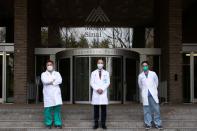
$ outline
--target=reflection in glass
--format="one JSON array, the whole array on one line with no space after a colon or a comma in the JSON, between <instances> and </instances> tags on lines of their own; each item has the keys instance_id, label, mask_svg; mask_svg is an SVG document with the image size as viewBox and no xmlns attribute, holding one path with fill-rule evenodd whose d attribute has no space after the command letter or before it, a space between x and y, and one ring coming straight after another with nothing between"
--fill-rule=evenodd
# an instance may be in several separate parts
<instances>
[{"instance_id":1,"label":"reflection in glass","mask_svg":"<svg viewBox=\"0 0 197 131\"><path fill-rule=\"evenodd\" d=\"M6 97L6 102L11 103L9 102L14 102L13 96L14 98L14 92L13 94L14 90L14 84L13 86L14 82L14 55L12 54L7 54L6 57L6 67L7 65L6 70L7 68L6 73L6 95L7 99Z\"/></svg>"},{"instance_id":2,"label":"reflection in glass","mask_svg":"<svg viewBox=\"0 0 197 131\"><path fill-rule=\"evenodd\" d=\"M61 36L61 43L63 47L70 48L132 48L133 30L132 28L125 28L117 27L112 28L106 27L81 27L75 28L77 27L73 27L71 28L61 28L60 32Z\"/></svg>"},{"instance_id":3,"label":"reflection in glass","mask_svg":"<svg viewBox=\"0 0 197 131\"><path fill-rule=\"evenodd\" d=\"M145 28L145 48L154 48L154 28Z\"/></svg>"}]
</instances>

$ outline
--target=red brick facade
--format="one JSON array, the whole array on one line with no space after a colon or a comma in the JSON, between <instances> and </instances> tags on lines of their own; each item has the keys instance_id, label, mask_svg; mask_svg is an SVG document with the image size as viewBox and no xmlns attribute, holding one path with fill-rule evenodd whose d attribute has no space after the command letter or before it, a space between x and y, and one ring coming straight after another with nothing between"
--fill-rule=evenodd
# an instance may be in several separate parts
<instances>
[{"instance_id":1,"label":"red brick facade","mask_svg":"<svg viewBox=\"0 0 197 131\"><path fill-rule=\"evenodd\" d=\"M35 76L34 77L35 68L34 66L35 64L34 49L36 45L40 43L40 22L39 15L36 10L39 10L35 8L40 4L38 4L32 0L16 0L14 5L15 7L15 14L14 23L15 27L14 36L15 49L14 56L15 54L14 65L14 93L15 103L26 103L27 101L27 91L30 83L34 82ZM29 6L27 5L31 5L31 9Z\"/></svg>"},{"instance_id":2,"label":"red brick facade","mask_svg":"<svg viewBox=\"0 0 197 131\"><path fill-rule=\"evenodd\" d=\"M14 64L14 95L15 103L26 103L27 93L27 85L28 81L27 64L28 60L27 53L28 49L27 38L28 31L27 30L27 25L28 21L27 16L27 0L15 0L15 4L14 5L15 9L14 30L15 33L14 34L15 50L14 55L15 55Z\"/></svg>"},{"instance_id":3,"label":"red brick facade","mask_svg":"<svg viewBox=\"0 0 197 131\"><path fill-rule=\"evenodd\" d=\"M160 31L156 31L157 36L157 41L162 50L161 64L162 70L162 81L167 81L168 83L168 97L170 102L174 102L177 103L182 102L183 97L182 94L182 53L181 55L182 47L182 7L181 0L174 0L164 1L160 0L160 10L158 14L157 13L158 18L157 29Z\"/></svg>"},{"instance_id":4,"label":"red brick facade","mask_svg":"<svg viewBox=\"0 0 197 131\"><path fill-rule=\"evenodd\" d=\"M169 34L168 35L169 39L168 44L169 64L168 62L169 72L168 78L169 86L169 98L171 102L182 102L182 53L181 55L182 47L182 5L181 0L169 0L169 26L168 30Z\"/></svg>"}]
</instances>

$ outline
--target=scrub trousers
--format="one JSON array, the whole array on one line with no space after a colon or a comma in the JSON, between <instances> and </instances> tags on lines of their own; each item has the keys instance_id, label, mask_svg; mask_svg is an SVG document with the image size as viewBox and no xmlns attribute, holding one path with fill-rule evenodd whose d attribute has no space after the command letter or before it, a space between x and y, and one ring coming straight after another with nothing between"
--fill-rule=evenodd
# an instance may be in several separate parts
<instances>
[{"instance_id":1,"label":"scrub trousers","mask_svg":"<svg viewBox=\"0 0 197 131\"><path fill-rule=\"evenodd\" d=\"M53 115L54 117L54 125L57 126L62 126L61 111L61 105L56 105L58 106L46 107L44 109L44 124L47 126L52 126L53 120Z\"/></svg>"}]
</instances>

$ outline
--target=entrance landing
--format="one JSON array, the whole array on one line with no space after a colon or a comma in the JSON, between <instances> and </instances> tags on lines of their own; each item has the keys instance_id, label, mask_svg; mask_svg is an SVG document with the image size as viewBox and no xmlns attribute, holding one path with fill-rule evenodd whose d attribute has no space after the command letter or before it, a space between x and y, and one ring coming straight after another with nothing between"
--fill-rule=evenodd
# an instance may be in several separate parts
<instances>
[{"instance_id":1,"label":"entrance landing","mask_svg":"<svg viewBox=\"0 0 197 131\"><path fill-rule=\"evenodd\" d=\"M16 131L14 130L20 131L18 130L27 131L34 131L45 130L43 123L43 104L33 104L29 105L19 104L0 104L0 130L11 130ZM174 104L172 105L161 105L161 117L163 121L163 125L166 131L197 131L197 104ZM108 130L120 130L139 131L144 130L143 125L143 112L141 104L127 104L123 105L120 104L116 105L108 105L108 113L107 122ZM75 131L75 130L79 131L84 130L92 130L91 128L93 124L93 107L90 105L85 105L80 104L72 105L68 105L64 104L62 110L62 116L64 125L63 126L63 130Z\"/></svg>"}]
</instances>

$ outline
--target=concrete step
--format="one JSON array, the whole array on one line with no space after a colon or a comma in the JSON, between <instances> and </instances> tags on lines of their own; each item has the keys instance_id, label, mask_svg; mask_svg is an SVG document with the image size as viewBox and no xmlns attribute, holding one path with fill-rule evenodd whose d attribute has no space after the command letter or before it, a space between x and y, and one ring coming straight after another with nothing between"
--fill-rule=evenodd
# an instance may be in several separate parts
<instances>
[{"instance_id":1,"label":"concrete step","mask_svg":"<svg viewBox=\"0 0 197 131\"><path fill-rule=\"evenodd\" d=\"M16 113L18 114L7 113L9 114L0 114L0 120L10 120L8 119L17 120L36 120L43 119L43 113L37 114L22 114ZM139 120L143 119L143 113L139 114L134 114L130 113L126 114L119 114L115 113L113 114L107 114L107 118L110 120L118 120L122 119L129 120ZM171 114L161 113L161 115L162 119L171 120L186 120L184 119L193 120L197 120L197 114L178 114L180 115L175 114ZM67 113L62 113L62 118L66 120L91 120L93 117L93 113L80 113L82 114L74 113L73 114ZM18 117L19 116L21 117Z\"/></svg>"},{"instance_id":2,"label":"concrete step","mask_svg":"<svg viewBox=\"0 0 197 131\"><path fill-rule=\"evenodd\" d=\"M44 128L43 122L41 121L0 121L0 128ZM107 126L110 128L132 128L130 129L137 128L142 128L144 124L143 125L143 121L107 121ZM166 128L174 128L178 129L187 128L197 128L197 121L187 121L189 120L181 121L175 121L169 120L171 121L163 121L163 126ZM93 124L93 121L82 120L78 121L77 120L73 121L66 121L64 120L63 122L64 128L91 128Z\"/></svg>"},{"instance_id":3,"label":"concrete step","mask_svg":"<svg viewBox=\"0 0 197 131\"><path fill-rule=\"evenodd\" d=\"M42 111L38 113L31 113L27 114L19 113L8 113L10 112L4 113L0 113L0 120L33 120L31 121L42 120L43 118L43 111ZM131 113L124 113L124 111L121 115L121 113L110 112L112 113L108 113L108 117L107 115L108 120L143 120L143 112L139 114ZM67 112L63 112L62 115L63 120L92 120L93 118L93 113L91 112L83 112L77 111L79 112L73 112L71 113ZM197 120L197 114L179 114L161 113L161 116L163 120Z\"/></svg>"},{"instance_id":4,"label":"concrete step","mask_svg":"<svg viewBox=\"0 0 197 131\"><path fill-rule=\"evenodd\" d=\"M0 131L4 130L7 131L21 131L19 130L26 131L44 131L46 130L43 124L43 105L0 105ZM197 131L197 105L161 105L161 117L163 121L163 125L166 131ZM109 105L108 108L107 125L109 129L108 130L139 131L144 131L143 124L143 110L141 105L137 104L138 105ZM91 105L64 105L62 110L62 114L64 129L62 130L75 131L87 131L85 130L91 131L93 123L93 109ZM156 129L150 129L153 131Z\"/></svg>"},{"instance_id":5,"label":"concrete step","mask_svg":"<svg viewBox=\"0 0 197 131\"><path fill-rule=\"evenodd\" d=\"M49 130L50 129L38 128L8 128L6 129L0 128L1 131L49 131ZM64 128L60 130L61 129L54 129L56 128L50 130L50 131L96 131L94 130L90 128ZM124 128L108 128L107 131L148 131L146 130L143 128L134 128L130 129ZM166 128L161 131L196 131L197 129L197 128L185 128L181 129L173 128ZM150 129L149 131L158 131L158 129ZM97 131L102 131L104 130L100 128L96 130Z\"/></svg>"},{"instance_id":6,"label":"concrete step","mask_svg":"<svg viewBox=\"0 0 197 131\"><path fill-rule=\"evenodd\" d=\"M27 105L21 105L17 107L17 105L15 108L15 105L8 105L4 106L0 105L0 114L9 113L21 113L25 114L34 113L42 113L43 111L43 105L31 105L33 106ZM161 107L161 113L176 114L197 114L197 107L196 105L192 105L184 106L186 105L180 106L181 105L174 106L164 105L162 106ZM139 105L109 105L108 108L108 114L118 113L121 114L129 113L140 114L144 111L143 110L142 106L138 104ZM74 113L79 112L84 113L91 113L93 109L94 108L90 105L64 105L62 109L63 113Z\"/></svg>"},{"instance_id":7,"label":"concrete step","mask_svg":"<svg viewBox=\"0 0 197 131\"><path fill-rule=\"evenodd\" d=\"M41 110L36 110L36 109L32 111L33 110L26 110L22 109L17 111L17 110L14 109L14 111L9 109L8 111L8 109L4 111L3 112L1 108L0 110L0 114L12 113L14 114L15 112L15 114L19 113L22 114L20 113L25 114L41 114L43 113L43 109ZM124 114L122 115L130 113L135 114L139 114L143 113L143 109L136 109L136 111L129 111L121 110L121 109L118 111L112 109L108 109L108 114L110 115L115 113L118 114ZM184 113L185 114L190 114L197 115L197 112L193 111L189 112L184 111L180 112L168 110L164 111L166 110L161 109L161 113L169 114L173 114L180 115ZM71 110L64 110L63 108L62 112L65 113L73 114L74 113L92 113L93 109L88 109L84 110L82 109L78 110L74 110L70 111Z\"/></svg>"}]
</instances>

